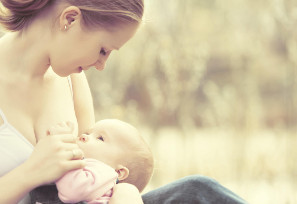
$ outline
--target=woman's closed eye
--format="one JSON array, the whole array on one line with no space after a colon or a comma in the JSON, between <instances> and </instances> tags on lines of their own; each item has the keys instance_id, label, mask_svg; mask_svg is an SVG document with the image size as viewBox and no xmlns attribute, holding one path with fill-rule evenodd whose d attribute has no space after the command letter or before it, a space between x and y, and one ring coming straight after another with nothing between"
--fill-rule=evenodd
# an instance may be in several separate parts
<instances>
[{"instance_id":1,"label":"woman's closed eye","mask_svg":"<svg viewBox=\"0 0 297 204\"><path fill-rule=\"evenodd\" d=\"M103 48L101 48L100 53L101 55L105 56L107 53L107 51Z\"/></svg>"}]
</instances>

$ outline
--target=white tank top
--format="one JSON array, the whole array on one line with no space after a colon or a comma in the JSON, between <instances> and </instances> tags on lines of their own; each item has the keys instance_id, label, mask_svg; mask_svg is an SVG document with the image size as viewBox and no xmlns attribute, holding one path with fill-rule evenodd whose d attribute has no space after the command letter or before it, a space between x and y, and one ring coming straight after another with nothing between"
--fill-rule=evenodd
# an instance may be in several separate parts
<instances>
[{"instance_id":1,"label":"white tank top","mask_svg":"<svg viewBox=\"0 0 297 204\"><path fill-rule=\"evenodd\" d=\"M0 118L2 118L4 122L4 124L0 125L0 177L21 164L29 158L34 149L34 146L17 130L8 122L4 114L0 108ZM71 78L69 77L71 76L67 77L70 89L72 95L73 97L72 85Z\"/></svg>"},{"instance_id":2,"label":"white tank top","mask_svg":"<svg viewBox=\"0 0 297 204\"><path fill-rule=\"evenodd\" d=\"M32 144L18 131L8 122L4 114L0 108L0 116L4 122L0 127L0 177L18 166L28 159L31 154L32 153L34 148ZM30 199L28 194L17 204L28 204L30 203ZM13 184L16 185L18 184Z\"/></svg>"},{"instance_id":3,"label":"white tank top","mask_svg":"<svg viewBox=\"0 0 297 204\"><path fill-rule=\"evenodd\" d=\"M8 122L4 114L0 108L0 116L3 120L4 122L0 127L0 164L1 162L0 169L0 177L21 164L28 159L32 152L34 148L32 144L19 132Z\"/></svg>"},{"instance_id":4,"label":"white tank top","mask_svg":"<svg viewBox=\"0 0 297 204\"><path fill-rule=\"evenodd\" d=\"M0 127L0 177L7 173L21 164L27 160L30 156L34 149L34 146L16 129L8 122L6 117L0 108L0 117L4 122ZM18 204L30 204L30 198L28 193ZM71 77L67 77L72 95L73 96Z\"/></svg>"}]
</instances>

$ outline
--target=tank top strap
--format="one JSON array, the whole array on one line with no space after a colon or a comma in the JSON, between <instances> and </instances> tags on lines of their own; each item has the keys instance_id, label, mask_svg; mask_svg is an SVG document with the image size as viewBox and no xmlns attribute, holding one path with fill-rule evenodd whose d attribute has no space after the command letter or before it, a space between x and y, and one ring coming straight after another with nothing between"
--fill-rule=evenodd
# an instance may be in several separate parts
<instances>
[{"instance_id":1,"label":"tank top strap","mask_svg":"<svg viewBox=\"0 0 297 204\"><path fill-rule=\"evenodd\" d=\"M2 110L0 108L0 118L4 121L2 122L7 123L7 120ZM0 122L0 124L1 124L1 123Z\"/></svg>"},{"instance_id":2,"label":"tank top strap","mask_svg":"<svg viewBox=\"0 0 297 204\"><path fill-rule=\"evenodd\" d=\"M72 85L71 76L67 76L68 82L72 96L73 99L73 89Z\"/></svg>"}]
</instances>

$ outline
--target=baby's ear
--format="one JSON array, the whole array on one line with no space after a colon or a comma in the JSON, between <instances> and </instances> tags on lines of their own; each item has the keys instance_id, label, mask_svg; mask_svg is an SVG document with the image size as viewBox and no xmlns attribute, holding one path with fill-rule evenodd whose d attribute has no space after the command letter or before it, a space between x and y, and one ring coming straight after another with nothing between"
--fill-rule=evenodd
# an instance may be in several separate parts
<instances>
[{"instance_id":1,"label":"baby's ear","mask_svg":"<svg viewBox=\"0 0 297 204\"><path fill-rule=\"evenodd\" d=\"M125 179L129 176L129 170L128 168L121 165L118 165L116 169L117 174L118 172L118 177L119 181L121 181Z\"/></svg>"}]
</instances>

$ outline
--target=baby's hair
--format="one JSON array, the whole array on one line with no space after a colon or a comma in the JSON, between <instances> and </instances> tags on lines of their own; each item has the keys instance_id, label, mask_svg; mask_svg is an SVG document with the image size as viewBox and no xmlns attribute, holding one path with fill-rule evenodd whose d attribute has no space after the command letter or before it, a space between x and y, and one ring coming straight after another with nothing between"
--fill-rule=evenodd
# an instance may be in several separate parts
<instances>
[{"instance_id":1,"label":"baby's hair","mask_svg":"<svg viewBox=\"0 0 297 204\"><path fill-rule=\"evenodd\" d=\"M19 31L27 27L34 18L40 13L44 11L51 5L57 2L61 2L78 7L81 11L84 25L89 28L99 28L97 27L109 28L123 24L137 22L137 23L141 22L144 10L144 4L143 0L0 0L2 4L0 7L0 23L7 29L11 31Z\"/></svg>"},{"instance_id":2,"label":"baby's hair","mask_svg":"<svg viewBox=\"0 0 297 204\"><path fill-rule=\"evenodd\" d=\"M125 179L119 182L134 184L138 189L141 193L143 190L149 182L152 176L154 167L154 163L153 154L150 147L139 133L137 130L137 138L130 142L128 146L124 147L124 152L129 154L127 156L123 164L125 166L129 169L129 176Z\"/></svg>"},{"instance_id":3,"label":"baby's hair","mask_svg":"<svg viewBox=\"0 0 297 204\"><path fill-rule=\"evenodd\" d=\"M134 152L133 153L128 155L132 155L132 156L128 158L125 165L126 165L129 170L129 176L121 182L129 183L134 185L138 188L139 192L142 192L143 190L149 182L151 178L153 173L154 165L153 155L149 147L146 143L143 142L142 144L138 144L140 145L129 150Z\"/></svg>"}]
</instances>

